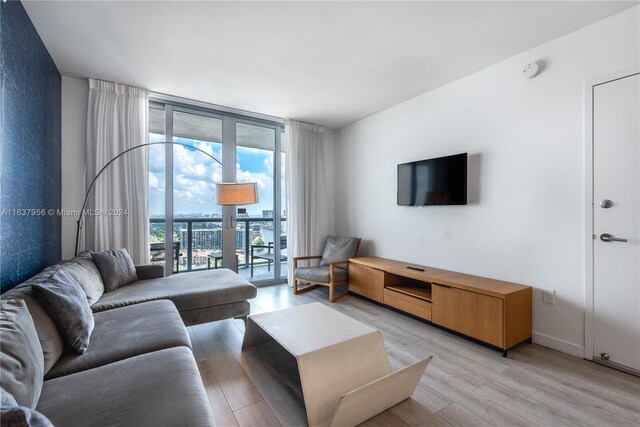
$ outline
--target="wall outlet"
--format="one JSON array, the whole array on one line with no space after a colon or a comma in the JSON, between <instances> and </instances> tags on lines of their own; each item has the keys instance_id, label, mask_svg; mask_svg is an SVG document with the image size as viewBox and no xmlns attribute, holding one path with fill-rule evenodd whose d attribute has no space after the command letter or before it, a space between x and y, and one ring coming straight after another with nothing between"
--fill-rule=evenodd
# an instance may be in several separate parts
<instances>
[{"instance_id":1,"label":"wall outlet","mask_svg":"<svg viewBox=\"0 0 640 427\"><path fill-rule=\"evenodd\" d=\"M552 304L552 306L555 302L555 291L553 290L543 290L543 302L548 304Z\"/></svg>"}]
</instances>

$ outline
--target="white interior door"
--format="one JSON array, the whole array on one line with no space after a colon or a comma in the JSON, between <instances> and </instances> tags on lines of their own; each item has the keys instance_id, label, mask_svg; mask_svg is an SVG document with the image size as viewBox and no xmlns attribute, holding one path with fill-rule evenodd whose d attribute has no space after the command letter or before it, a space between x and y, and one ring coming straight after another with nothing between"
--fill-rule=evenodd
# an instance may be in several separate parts
<instances>
[{"instance_id":1,"label":"white interior door","mask_svg":"<svg viewBox=\"0 0 640 427\"><path fill-rule=\"evenodd\" d=\"M636 74L598 85L593 88L593 228L594 232L593 261L594 286L593 291L593 334L594 358L640 372L640 123L640 76Z\"/></svg>"}]
</instances>

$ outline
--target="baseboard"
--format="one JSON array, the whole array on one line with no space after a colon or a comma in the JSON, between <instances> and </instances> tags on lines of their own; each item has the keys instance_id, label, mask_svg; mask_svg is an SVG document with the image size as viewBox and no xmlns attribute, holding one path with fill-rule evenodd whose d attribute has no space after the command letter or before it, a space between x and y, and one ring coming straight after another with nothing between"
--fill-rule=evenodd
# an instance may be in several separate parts
<instances>
[{"instance_id":1,"label":"baseboard","mask_svg":"<svg viewBox=\"0 0 640 427\"><path fill-rule=\"evenodd\" d=\"M584 347L580 345L566 341L553 337L539 333L533 331L533 342L542 345L580 358L584 358Z\"/></svg>"}]
</instances>

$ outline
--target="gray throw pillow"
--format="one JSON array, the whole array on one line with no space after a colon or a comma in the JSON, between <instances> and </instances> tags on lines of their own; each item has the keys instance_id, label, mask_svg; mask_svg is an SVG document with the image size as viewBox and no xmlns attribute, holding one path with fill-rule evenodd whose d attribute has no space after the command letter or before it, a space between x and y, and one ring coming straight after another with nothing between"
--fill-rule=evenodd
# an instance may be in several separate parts
<instances>
[{"instance_id":1,"label":"gray throw pillow","mask_svg":"<svg viewBox=\"0 0 640 427\"><path fill-rule=\"evenodd\" d=\"M351 237L328 236L325 245L320 264L322 266L329 266L329 263L335 261L347 260L356 256L359 238Z\"/></svg>"},{"instance_id":2,"label":"gray throw pillow","mask_svg":"<svg viewBox=\"0 0 640 427\"><path fill-rule=\"evenodd\" d=\"M87 252L84 252L70 260L62 262L62 266L78 283L85 293L90 306L97 302L104 292L105 288L100 273L92 259L91 255Z\"/></svg>"},{"instance_id":3,"label":"gray throw pillow","mask_svg":"<svg viewBox=\"0 0 640 427\"><path fill-rule=\"evenodd\" d=\"M65 344L78 354L84 354L89 346L90 336L94 326L94 318L84 292L80 286L66 270L60 269L53 274L45 283L32 285L34 294L44 309L54 322Z\"/></svg>"},{"instance_id":4,"label":"gray throw pillow","mask_svg":"<svg viewBox=\"0 0 640 427\"><path fill-rule=\"evenodd\" d=\"M2 344L0 348L0 386L10 394L20 406L35 408L41 394L44 372L44 360L42 350L34 324L25 302L20 299L15 300L5 300L0 302L0 333L2 340Z\"/></svg>"},{"instance_id":5,"label":"gray throw pillow","mask_svg":"<svg viewBox=\"0 0 640 427\"><path fill-rule=\"evenodd\" d=\"M105 292L110 292L118 288L139 280L138 279L135 266L130 257L126 249L116 249L100 252L91 252L93 260L99 271L105 287Z\"/></svg>"},{"instance_id":6,"label":"gray throw pillow","mask_svg":"<svg viewBox=\"0 0 640 427\"><path fill-rule=\"evenodd\" d=\"M0 388L0 427L53 427L53 424L42 414L30 408L19 406L11 394Z\"/></svg>"}]
</instances>

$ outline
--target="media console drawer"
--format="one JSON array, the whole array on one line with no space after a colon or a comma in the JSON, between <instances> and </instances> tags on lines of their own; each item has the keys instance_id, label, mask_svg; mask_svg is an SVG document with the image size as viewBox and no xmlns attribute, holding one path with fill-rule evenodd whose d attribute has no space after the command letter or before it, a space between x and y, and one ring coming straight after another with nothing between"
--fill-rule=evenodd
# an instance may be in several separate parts
<instances>
[{"instance_id":1,"label":"media console drawer","mask_svg":"<svg viewBox=\"0 0 640 427\"><path fill-rule=\"evenodd\" d=\"M388 288L384 288L384 304L398 309L414 315L426 320L432 321L432 306L431 302L404 294L397 291L392 290Z\"/></svg>"}]
</instances>

